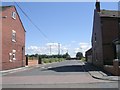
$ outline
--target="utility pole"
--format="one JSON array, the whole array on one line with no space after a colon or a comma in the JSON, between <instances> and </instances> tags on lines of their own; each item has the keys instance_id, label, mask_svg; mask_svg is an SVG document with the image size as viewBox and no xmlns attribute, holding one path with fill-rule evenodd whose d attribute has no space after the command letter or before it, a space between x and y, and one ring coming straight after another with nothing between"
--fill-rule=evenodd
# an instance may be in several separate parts
<instances>
[{"instance_id":1,"label":"utility pole","mask_svg":"<svg viewBox=\"0 0 120 90\"><path fill-rule=\"evenodd\" d=\"M60 55L60 43L58 43L58 55Z\"/></svg>"}]
</instances>

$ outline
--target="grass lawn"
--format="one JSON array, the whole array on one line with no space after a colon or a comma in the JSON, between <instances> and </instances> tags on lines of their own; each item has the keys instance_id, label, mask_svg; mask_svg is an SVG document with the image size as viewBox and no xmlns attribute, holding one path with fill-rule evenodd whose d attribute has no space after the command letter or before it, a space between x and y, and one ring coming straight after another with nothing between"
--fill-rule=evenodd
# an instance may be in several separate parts
<instances>
[{"instance_id":1,"label":"grass lawn","mask_svg":"<svg viewBox=\"0 0 120 90\"><path fill-rule=\"evenodd\" d=\"M63 58L42 58L42 62L45 63L49 63L56 62L60 62L66 60Z\"/></svg>"}]
</instances>

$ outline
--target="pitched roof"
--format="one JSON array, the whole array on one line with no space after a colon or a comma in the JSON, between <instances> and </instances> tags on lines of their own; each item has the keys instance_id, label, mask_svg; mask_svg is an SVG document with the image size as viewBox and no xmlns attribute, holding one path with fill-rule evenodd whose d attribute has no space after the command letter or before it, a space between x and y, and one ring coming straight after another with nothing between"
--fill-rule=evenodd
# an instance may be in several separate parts
<instances>
[{"instance_id":1,"label":"pitched roof","mask_svg":"<svg viewBox=\"0 0 120 90\"><path fill-rule=\"evenodd\" d=\"M0 12L1 12L9 8L14 7L18 16L20 22L25 32L26 32L22 22L18 13L14 5L9 5L11 6L0 6Z\"/></svg>"},{"instance_id":2,"label":"pitched roof","mask_svg":"<svg viewBox=\"0 0 120 90\"><path fill-rule=\"evenodd\" d=\"M12 6L0 6L0 12L6 10L8 8L15 7L11 5Z\"/></svg>"},{"instance_id":3,"label":"pitched roof","mask_svg":"<svg viewBox=\"0 0 120 90\"><path fill-rule=\"evenodd\" d=\"M116 17L120 18L120 11L110 10L101 10L99 14L100 14L100 17Z\"/></svg>"}]
</instances>

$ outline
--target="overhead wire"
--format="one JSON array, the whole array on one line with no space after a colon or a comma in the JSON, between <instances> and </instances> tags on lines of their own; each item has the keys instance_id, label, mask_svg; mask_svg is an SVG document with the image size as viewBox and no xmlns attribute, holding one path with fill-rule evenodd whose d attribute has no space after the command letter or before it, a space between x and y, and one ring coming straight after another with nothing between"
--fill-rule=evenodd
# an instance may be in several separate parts
<instances>
[{"instance_id":1,"label":"overhead wire","mask_svg":"<svg viewBox=\"0 0 120 90\"><path fill-rule=\"evenodd\" d=\"M18 3L14 1L14 2L18 7L21 11L28 19L37 29L37 30L41 31L40 32L44 37L47 41L50 41L45 33L35 24L32 20L25 12L18 4Z\"/></svg>"},{"instance_id":2,"label":"overhead wire","mask_svg":"<svg viewBox=\"0 0 120 90\"><path fill-rule=\"evenodd\" d=\"M18 3L14 1L14 2L21 11L28 19L37 29L38 30L39 30L41 34L45 37L45 38L48 42L52 41L51 42L53 41L49 40L45 33L43 33L43 32L32 20L25 12L20 6L19 4L18 6ZM63 51L62 48L61 50Z\"/></svg>"}]
</instances>

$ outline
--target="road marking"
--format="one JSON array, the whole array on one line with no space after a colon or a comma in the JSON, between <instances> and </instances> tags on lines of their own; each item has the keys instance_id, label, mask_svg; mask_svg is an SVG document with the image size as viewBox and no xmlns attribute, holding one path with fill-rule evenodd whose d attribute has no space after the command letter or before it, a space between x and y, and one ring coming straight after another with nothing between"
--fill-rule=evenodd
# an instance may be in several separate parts
<instances>
[{"instance_id":1,"label":"road marking","mask_svg":"<svg viewBox=\"0 0 120 90\"><path fill-rule=\"evenodd\" d=\"M50 65L48 68L52 68Z\"/></svg>"},{"instance_id":2,"label":"road marking","mask_svg":"<svg viewBox=\"0 0 120 90\"><path fill-rule=\"evenodd\" d=\"M46 67L40 67L44 69Z\"/></svg>"}]
</instances>

